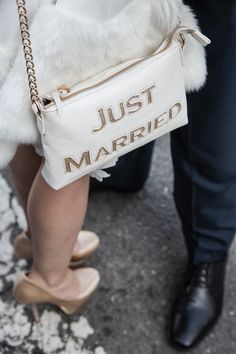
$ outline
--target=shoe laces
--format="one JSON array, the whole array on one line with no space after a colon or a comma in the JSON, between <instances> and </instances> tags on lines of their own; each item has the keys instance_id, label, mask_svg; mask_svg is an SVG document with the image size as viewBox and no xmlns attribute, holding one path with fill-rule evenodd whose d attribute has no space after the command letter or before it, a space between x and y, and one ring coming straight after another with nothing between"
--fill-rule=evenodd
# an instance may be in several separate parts
<instances>
[{"instance_id":1,"label":"shoe laces","mask_svg":"<svg viewBox=\"0 0 236 354\"><path fill-rule=\"evenodd\" d=\"M203 286L207 284L208 280L210 266L209 263L205 263L197 267L197 269L195 273L195 276L192 277L196 279L194 279L198 284Z\"/></svg>"},{"instance_id":2,"label":"shoe laces","mask_svg":"<svg viewBox=\"0 0 236 354\"><path fill-rule=\"evenodd\" d=\"M197 266L193 266L190 272L189 279L186 288L186 293L189 293L194 286L201 286L203 287L207 285L209 277L209 273L210 265L209 263L204 263L202 264Z\"/></svg>"}]
</instances>

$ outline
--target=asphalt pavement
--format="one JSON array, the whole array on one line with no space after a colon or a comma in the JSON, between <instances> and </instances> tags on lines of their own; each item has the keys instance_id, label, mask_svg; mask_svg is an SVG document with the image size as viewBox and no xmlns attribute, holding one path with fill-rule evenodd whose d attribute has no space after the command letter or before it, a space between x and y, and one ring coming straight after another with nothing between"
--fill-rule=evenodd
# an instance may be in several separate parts
<instances>
[{"instance_id":1,"label":"asphalt pavement","mask_svg":"<svg viewBox=\"0 0 236 354\"><path fill-rule=\"evenodd\" d=\"M0 178L0 294L0 353L33 354L172 354L177 352L169 346L167 339L169 311L181 282L186 260L186 254L179 220L173 203L172 190L173 175L169 149L169 141L167 137L157 140L151 175L144 189L135 194L123 194L112 192L95 192L91 194L85 228L97 231L101 239L101 245L97 253L86 264L98 268L102 276L102 280L99 289L81 315L77 314L69 318L52 306L40 306L41 324L34 323L30 309L15 303L12 297L12 285L19 272L30 267L26 262L14 259L12 243L15 237L25 225L25 218L14 194L8 170L2 171ZM236 354L236 242L232 247L228 270L224 314L214 330L195 350L190 350L188 354Z\"/></svg>"}]
</instances>

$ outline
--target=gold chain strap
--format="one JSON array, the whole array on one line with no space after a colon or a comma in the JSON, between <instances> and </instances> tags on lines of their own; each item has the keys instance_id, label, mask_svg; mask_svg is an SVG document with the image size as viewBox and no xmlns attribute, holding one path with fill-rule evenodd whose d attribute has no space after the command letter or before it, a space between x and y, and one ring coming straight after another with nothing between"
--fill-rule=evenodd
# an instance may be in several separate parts
<instances>
[{"instance_id":1,"label":"gold chain strap","mask_svg":"<svg viewBox=\"0 0 236 354\"><path fill-rule=\"evenodd\" d=\"M39 100L39 96L36 77L34 64L33 59L32 50L29 31L27 13L25 4L25 0L16 0L16 1L18 8L19 17L21 34L24 52L26 62L26 66L29 84L30 92L32 103L37 103Z\"/></svg>"}]
</instances>

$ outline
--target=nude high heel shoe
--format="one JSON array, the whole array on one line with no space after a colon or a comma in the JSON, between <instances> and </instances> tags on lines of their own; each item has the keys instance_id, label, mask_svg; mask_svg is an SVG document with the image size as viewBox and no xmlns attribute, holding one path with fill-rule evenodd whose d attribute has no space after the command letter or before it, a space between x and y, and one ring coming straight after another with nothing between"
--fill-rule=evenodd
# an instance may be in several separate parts
<instances>
[{"instance_id":1,"label":"nude high heel shoe","mask_svg":"<svg viewBox=\"0 0 236 354\"><path fill-rule=\"evenodd\" d=\"M94 254L100 243L98 236L94 232L82 230L79 234L77 240L78 246L78 250L72 256L70 264L71 267L74 267L80 264ZM16 237L14 244L14 253L17 258L23 258L29 260L33 258L32 244L32 240L28 236L26 232L25 232Z\"/></svg>"},{"instance_id":2,"label":"nude high heel shoe","mask_svg":"<svg viewBox=\"0 0 236 354\"><path fill-rule=\"evenodd\" d=\"M72 300L61 299L56 297L50 293L50 291L44 289L39 286L33 281L29 277L27 273L22 274L16 283L13 289L13 293L15 298L17 302L27 305L31 305L34 317L36 321L39 321L39 316L37 308L37 304L47 303L55 305L61 309L65 314L70 315L74 314L76 312L87 302L98 286L100 280L100 276L97 270L90 268L83 268L75 270L80 286L80 292L76 298Z\"/></svg>"}]
</instances>

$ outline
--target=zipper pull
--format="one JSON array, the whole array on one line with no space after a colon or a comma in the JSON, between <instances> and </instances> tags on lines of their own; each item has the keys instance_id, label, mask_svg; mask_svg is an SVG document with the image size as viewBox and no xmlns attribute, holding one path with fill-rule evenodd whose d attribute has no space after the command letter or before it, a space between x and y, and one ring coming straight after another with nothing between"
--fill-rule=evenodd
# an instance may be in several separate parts
<instances>
[{"instance_id":1,"label":"zipper pull","mask_svg":"<svg viewBox=\"0 0 236 354\"><path fill-rule=\"evenodd\" d=\"M191 36L196 40L202 45L205 47L211 43L211 40L200 32L201 31L195 30L194 29L191 33Z\"/></svg>"}]
</instances>

